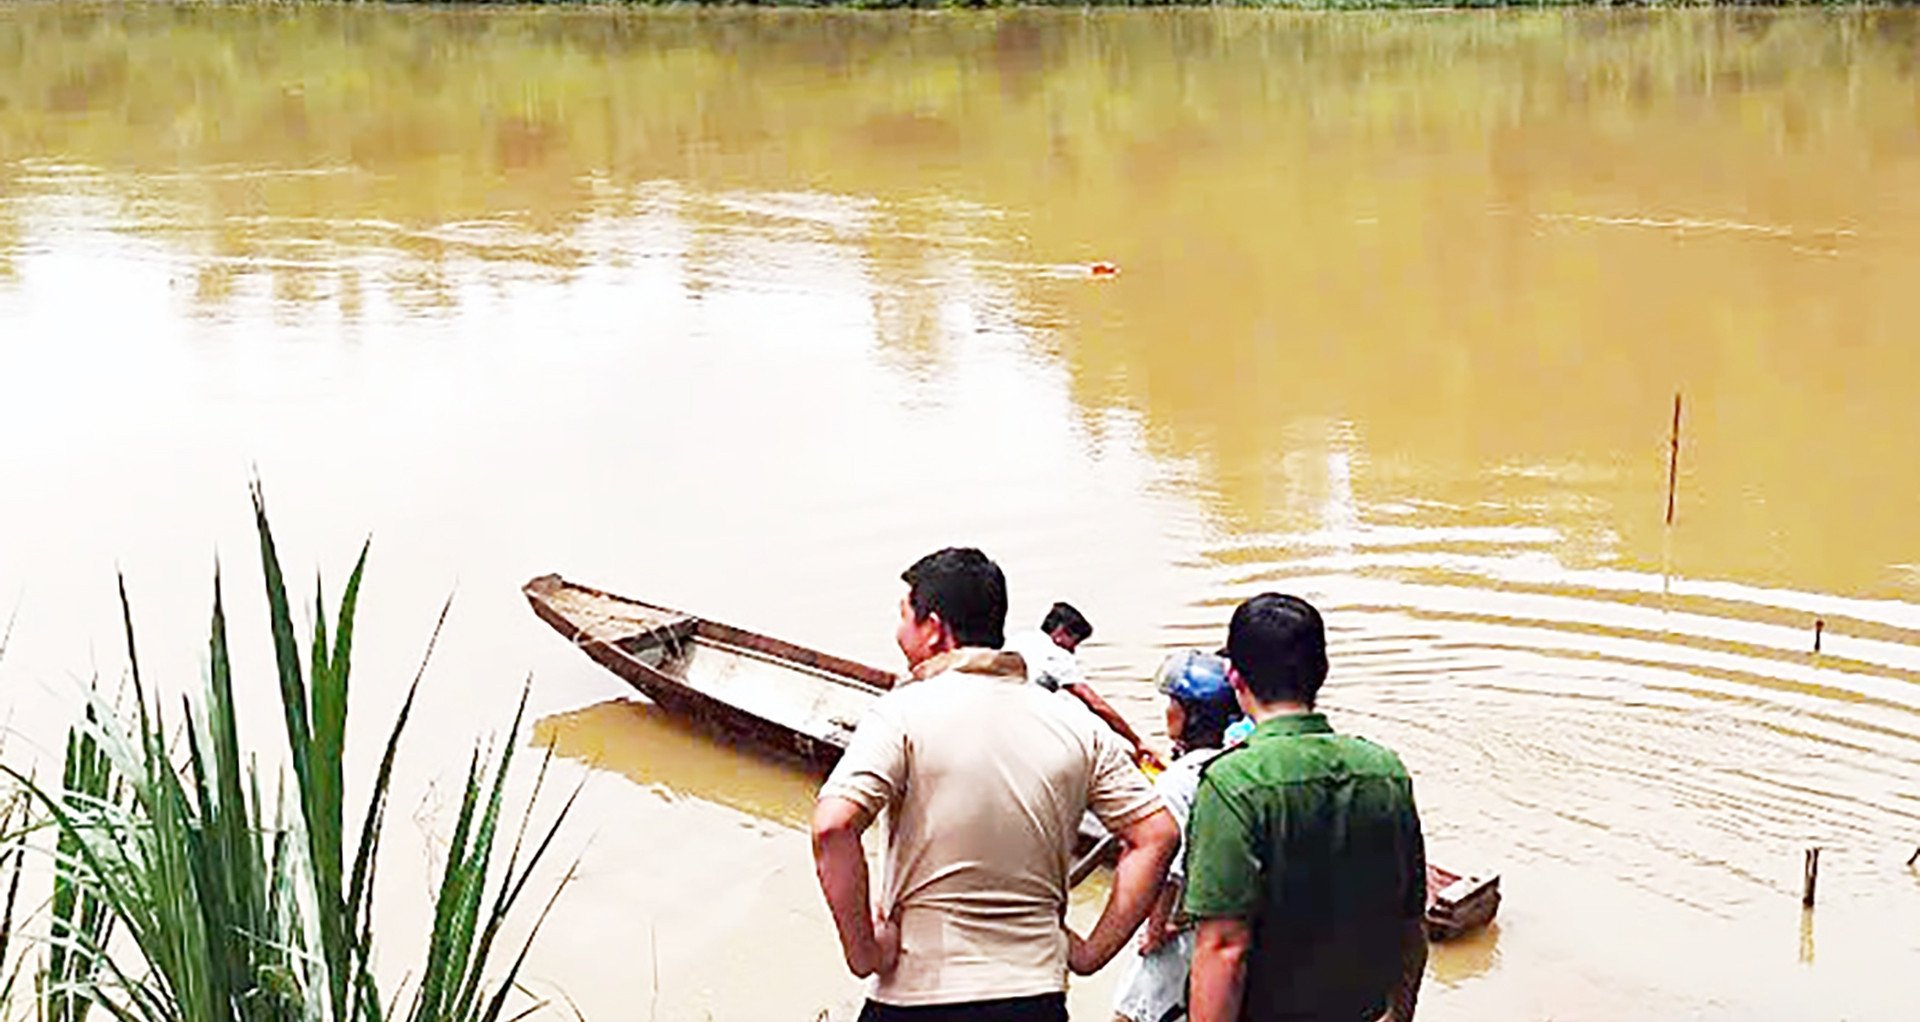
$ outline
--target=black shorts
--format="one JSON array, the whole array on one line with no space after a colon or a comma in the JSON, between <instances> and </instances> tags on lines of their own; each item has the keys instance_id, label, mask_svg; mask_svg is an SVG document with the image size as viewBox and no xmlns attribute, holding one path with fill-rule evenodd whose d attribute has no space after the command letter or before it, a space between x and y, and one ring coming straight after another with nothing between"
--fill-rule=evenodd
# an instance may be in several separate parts
<instances>
[{"instance_id":1,"label":"black shorts","mask_svg":"<svg viewBox=\"0 0 1920 1022\"><path fill-rule=\"evenodd\" d=\"M1066 996L1063 992L1022 997L928 1005L898 1006L868 1000L859 1017L859 1022L1067 1022Z\"/></svg>"}]
</instances>

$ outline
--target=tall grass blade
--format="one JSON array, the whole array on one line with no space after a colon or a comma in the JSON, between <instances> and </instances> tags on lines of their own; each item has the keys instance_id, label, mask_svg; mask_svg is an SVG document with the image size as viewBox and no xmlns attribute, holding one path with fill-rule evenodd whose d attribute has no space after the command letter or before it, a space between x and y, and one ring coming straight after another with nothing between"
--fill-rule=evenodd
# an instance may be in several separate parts
<instances>
[{"instance_id":1,"label":"tall grass blade","mask_svg":"<svg viewBox=\"0 0 1920 1022\"><path fill-rule=\"evenodd\" d=\"M13 631L17 621L18 609L17 604L15 608L10 614L5 629L0 631L0 658L4 658L6 651L10 644Z\"/></svg>"},{"instance_id":2,"label":"tall grass blade","mask_svg":"<svg viewBox=\"0 0 1920 1022\"><path fill-rule=\"evenodd\" d=\"M574 871L572 867L550 895L530 930L527 938L487 1006L475 1022L496 1022L504 1011L506 997L514 986L514 982L528 955L538 933L561 894L574 877Z\"/></svg>"},{"instance_id":3,"label":"tall grass blade","mask_svg":"<svg viewBox=\"0 0 1920 1022\"><path fill-rule=\"evenodd\" d=\"M55 864L49 928L49 945L39 979L41 1017L48 1022L82 1022L93 1002L85 993L96 975L96 949L106 945L113 918L105 901L94 887L83 882L74 865L79 855L79 837L69 828L57 828L55 843ZM117 806L122 788L111 776L111 767L91 729L98 716L92 699L85 710L88 726L69 729L63 766L62 797L75 810L87 801Z\"/></svg>"},{"instance_id":4,"label":"tall grass blade","mask_svg":"<svg viewBox=\"0 0 1920 1022\"><path fill-rule=\"evenodd\" d=\"M450 843L441 883L436 894L435 920L414 1012L410 1017L417 1019L436 1019L444 1017L448 990L457 982L458 972L464 972L466 950L460 943L461 917L471 879L466 872L468 837L482 786L484 770L478 750L471 757L463 791L463 799Z\"/></svg>"},{"instance_id":5,"label":"tall grass blade","mask_svg":"<svg viewBox=\"0 0 1920 1022\"><path fill-rule=\"evenodd\" d=\"M268 521L262 486L257 482L251 487L278 676L289 750L299 790L305 793L312 785L313 768L309 760L313 744L308 712L309 702L285 584Z\"/></svg>"},{"instance_id":6,"label":"tall grass blade","mask_svg":"<svg viewBox=\"0 0 1920 1022\"><path fill-rule=\"evenodd\" d=\"M216 564L204 686L173 723L142 675L125 578L118 581L133 696L131 708L110 708L95 693L67 738L59 786L49 789L0 762L23 800L0 807L0 1005L24 962L15 923L29 834L50 831L53 869L46 936L33 978L40 1022L85 1022L94 1011L120 1022L381 1022L396 1010L382 1003L373 970L373 892L395 763L425 670L451 608L444 605L423 659L389 732L358 834L348 833L343 802L353 636L369 547L364 544L332 618L317 587L311 631L298 637L260 485L251 488L289 768L272 771L270 799L241 731L222 580ZM497 938L575 800L571 797L528 855L530 815L519 820L503 871L490 883L528 692L523 690L504 749L474 750L446 863L434 893L433 922L410 1017L425 1022L499 1020L527 952L525 945L497 983L488 973ZM551 752L535 780L529 807L541 797Z\"/></svg>"},{"instance_id":7,"label":"tall grass blade","mask_svg":"<svg viewBox=\"0 0 1920 1022\"><path fill-rule=\"evenodd\" d=\"M375 871L375 852L384 823L392 772L400 740L409 720L419 688L450 611L453 598L450 594L439 613L418 667L388 736L364 817L347 896L347 918L358 926L360 946L369 947L372 941L372 917L370 891ZM376 1022L383 1017L377 986L369 968L363 966L357 970L355 992L348 1018L357 1022ZM343 663L350 630L343 632L335 661ZM348 588L349 598L357 593L357 579Z\"/></svg>"},{"instance_id":8,"label":"tall grass blade","mask_svg":"<svg viewBox=\"0 0 1920 1022\"><path fill-rule=\"evenodd\" d=\"M7 889L4 901L0 906L0 968L10 960L20 882L26 855L24 833L30 806L18 792L8 798L0 812L0 851L0 872L7 874ZM12 1004L12 990L17 968L10 970L4 985L0 985L0 1005Z\"/></svg>"}]
</instances>

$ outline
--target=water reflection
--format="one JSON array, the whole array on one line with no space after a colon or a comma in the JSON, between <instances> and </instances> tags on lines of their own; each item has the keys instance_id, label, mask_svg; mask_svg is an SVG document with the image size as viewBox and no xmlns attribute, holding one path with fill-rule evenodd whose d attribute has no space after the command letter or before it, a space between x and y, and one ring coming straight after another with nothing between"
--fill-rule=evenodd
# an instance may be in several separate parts
<instances>
[{"instance_id":1,"label":"water reflection","mask_svg":"<svg viewBox=\"0 0 1920 1022\"><path fill-rule=\"evenodd\" d=\"M615 699L542 719L533 730L533 744L550 748L559 757L577 760L593 768L615 772L667 798L691 797L735 809L754 817L796 829L804 828L810 815L817 780L793 766L727 742L685 720L666 714L650 703L631 699Z\"/></svg>"},{"instance_id":2,"label":"water reflection","mask_svg":"<svg viewBox=\"0 0 1920 1022\"><path fill-rule=\"evenodd\" d=\"M1484 975L1496 967L1499 961L1500 924L1497 919L1483 930L1454 940L1437 949L1430 949L1428 981L1446 988L1453 988Z\"/></svg>"},{"instance_id":3,"label":"water reflection","mask_svg":"<svg viewBox=\"0 0 1920 1022\"><path fill-rule=\"evenodd\" d=\"M807 782L662 720L531 622L513 594L526 576L555 569L881 662L898 568L934 542L980 541L1016 570L1016 615L1065 596L1094 610L1093 673L1143 725L1158 718L1145 678L1167 647L1214 642L1233 602L1270 587L1321 601L1337 642L1328 702L1341 722L1400 747L1416 770L1437 859L1506 873L1504 930L1435 957L1436 1018L1888 1015L1884 979L1920 955L1909 925L1920 889L1890 869L1920 831L1920 577L1906 524L1920 507L1909 268L1920 255L1920 103L1911 12L1335 16L1202 11L967 16L35 5L0 9L0 378L0 535L36 537L0 558L0 594L121 555L183 559L179 523L256 458L281 467L322 529L350 494L423 558L421 588L465 572L489 642L481 664L536 659L551 700L536 740L643 786L604 796L612 861L572 920L579 934L629 931L621 905L681 927L690 987L732 976L762 928L798 947L824 936L797 835ZM1830 845L1817 962L1785 971L1800 848ZM681 989L661 1002L670 1017L753 1017L767 991ZM1663 528L1667 429L1673 391L1687 395L1677 526ZM769 991L839 994L802 976L831 953L763 975ZM27 664L41 647L59 605L22 629ZM749 875L723 913L701 898Z\"/></svg>"},{"instance_id":4,"label":"water reflection","mask_svg":"<svg viewBox=\"0 0 1920 1022\"><path fill-rule=\"evenodd\" d=\"M1754 579L1785 575L1822 590L1911 595L1910 558L1897 540L1920 485L1896 441L1920 425L1892 382L1915 374L1900 276L1920 229L1905 195L1916 182L1910 15L1601 15L1423 20L1169 13L1064 22L1038 15L920 20L744 13L698 19L254 9L241 15L186 9L11 11L0 48L22 56L0 104L0 162L17 163L8 191L70 190L62 174L131 171L131 219L206 254L196 291L216 303L235 293L231 272L272 275L275 300L361 305L370 274L406 309L424 312L458 300L448 259L475 259L564 278L597 257L578 235L637 183L663 179L726 187L812 189L877 199L878 326L894 351L924 350L934 334L931 296L904 283L952 276L916 239L954 232L1043 260L1117 259L1126 276L1098 291L1020 278L1033 319L1084 324L1063 345L1081 405L1143 412L1156 453L1205 463L1218 509L1244 528L1289 529L1269 483L1296 424L1332 418L1366 424L1353 482L1368 507L1394 509L1415 498L1467 510L1489 503L1563 524L1580 563L1659 564L1657 516L1623 513L1662 499L1655 449L1665 394L1684 388L1694 404L1676 566L1689 575ZM1007 214L1001 226L928 215L923 196L955 196ZM184 201L189 219L138 215L160 200ZM16 235L20 206L10 202L0 219ZM166 52L128 42L166 33ZM31 162L56 152L66 171Z\"/></svg>"}]
</instances>

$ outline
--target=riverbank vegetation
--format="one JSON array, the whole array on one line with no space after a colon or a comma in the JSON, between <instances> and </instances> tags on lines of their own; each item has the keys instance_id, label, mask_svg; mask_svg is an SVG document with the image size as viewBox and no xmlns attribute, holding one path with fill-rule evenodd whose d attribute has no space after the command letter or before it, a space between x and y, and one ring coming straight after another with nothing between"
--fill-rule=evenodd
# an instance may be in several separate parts
<instances>
[{"instance_id":1,"label":"riverbank vegetation","mask_svg":"<svg viewBox=\"0 0 1920 1022\"><path fill-rule=\"evenodd\" d=\"M411 943L390 931L378 934L389 969L376 971L374 897L393 771L421 679L417 673L390 727L363 805L350 812L344 773L355 618L367 553L364 547L333 613L316 593L311 629L298 633L263 500L256 487L254 509L276 671L271 679L236 679L220 580L216 574L203 692L172 710L140 669L132 608L121 590L131 692L118 702L96 692L69 733L58 780L0 765L10 787L0 809L0 1011L57 1022L109 1017L120 1022L500 1022L529 1010L516 999L514 981L540 920L511 948L503 936L572 801L532 829L538 780L526 805L510 807L507 784L522 723L519 712L497 753L476 749L467 767L453 832L432 896L431 929ZM248 684L278 690L284 745L241 733L235 692ZM379 978L404 962L402 988L383 991Z\"/></svg>"}]
</instances>

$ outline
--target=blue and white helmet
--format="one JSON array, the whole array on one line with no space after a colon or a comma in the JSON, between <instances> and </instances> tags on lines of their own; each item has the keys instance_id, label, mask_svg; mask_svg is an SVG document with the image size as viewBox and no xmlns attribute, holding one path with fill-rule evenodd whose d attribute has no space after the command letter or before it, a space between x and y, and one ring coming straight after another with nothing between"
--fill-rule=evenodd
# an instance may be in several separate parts
<instances>
[{"instance_id":1,"label":"blue and white helmet","mask_svg":"<svg viewBox=\"0 0 1920 1022\"><path fill-rule=\"evenodd\" d=\"M1229 663L1221 656L1196 650L1181 650L1166 658L1156 675L1157 689L1180 704L1186 721L1185 726L1189 734L1218 734L1229 729L1242 714L1227 675ZM1184 741L1187 736L1175 735L1176 741Z\"/></svg>"},{"instance_id":2,"label":"blue and white helmet","mask_svg":"<svg viewBox=\"0 0 1920 1022\"><path fill-rule=\"evenodd\" d=\"M1237 705L1227 677L1228 661L1217 655L1189 649L1175 652L1164 660L1156 675L1156 687L1162 693L1188 706L1198 708L1232 708Z\"/></svg>"}]
</instances>

